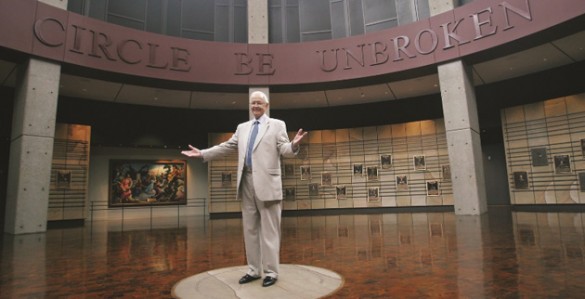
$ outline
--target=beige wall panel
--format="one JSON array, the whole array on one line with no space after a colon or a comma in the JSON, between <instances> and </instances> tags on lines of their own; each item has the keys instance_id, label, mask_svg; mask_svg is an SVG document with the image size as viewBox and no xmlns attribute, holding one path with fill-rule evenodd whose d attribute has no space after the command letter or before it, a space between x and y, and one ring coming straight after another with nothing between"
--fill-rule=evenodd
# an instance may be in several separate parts
<instances>
[{"instance_id":1,"label":"beige wall panel","mask_svg":"<svg viewBox=\"0 0 585 299\"><path fill-rule=\"evenodd\" d=\"M421 127L421 134L424 135L433 135L437 133L436 122L433 120L422 120L424 121L420 121Z\"/></svg>"},{"instance_id":2,"label":"beige wall panel","mask_svg":"<svg viewBox=\"0 0 585 299\"><path fill-rule=\"evenodd\" d=\"M407 137L420 137L422 131L421 130L421 123L418 121L414 122L410 122L406 123L406 133Z\"/></svg>"},{"instance_id":3,"label":"beige wall panel","mask_svg":"<svg viewBox=\"0 0 585 299\"><path fill-rule=\"evenodd\" d=\"M289 139L290 140L292 141L296 135L297 131L289 131L287 135L288 135ZM301 144L306 143L307 143L308 138L304 138L301 142Z\"/></svg>"},{"instance_id":4,"label":"beige wall panel","mask_svg":"<svg viewBox=\"0 0 585 299\"><path fill-rule=\"evenodd\" d=\"M545 112L547 118L566 115L567 113L567 109L566 104L564 98L558 98L556 99L548 100L544 102L544 106Z\"/></svg>"},{"instance_id":5,"label":"beige wall panel","mask_svg":"<svg viewBox=\"0 0 585 299\"><path fill-rule=\"evenodd\" d=\"M581 141L583 139L585 139L585 124L582 124L583 127L577 127L577 125L573 125L572 123L576 123L578 121L572 121L569 126L571 127L571 129L570 138L577 153L577 157L583 155L584 149L582 146ZM584 117L579 119L579 121L584 122L585 120L585 115Z\"/></svg>"},{"instance_id":6,"label":"beige wall panel","mask_svg":"<svg viewBox=\"0 0 585 299\"><path fill-rule=\"evenodd\" d=\"M311 208L314 209L323 209L325 206L325 200L321 198L317 199L312 199L311 202Z\"/></svg>"},{"instance_id":7,"label":"beige wall panel","mask_svg":"<svg viewBox=\"0 0 585 299\"><path fill-rule=\"evenodd\" d=\"M389 139L393 137L392 134L392 125L384 125L382 126L378 126L377 129L377 134L379 139Z\"/></svg>"},{"instance_id":8,"label":"beige wall panel","mask_svg":"<svg viewBox=\"0 0 585 299\"><path fill-rule=\"evenodd\" d=\"M573 203L581 203L581 199L579 193L580 188L578 180L575 180L571 185L569 193L570 198Z\"/></svg>"},{"instance_id":9,"label":"beige wall panel","mask_svg":"<svg viewBox=\"0 0 585 299\"><path fill-rule=\"evenodd\" d=\"M360 141L364 140L363 133L363 129L361 128L350 128L349 131L349 136L350 142Z\"/></svg>"},{"instance_id":10,"label":"beige wall panel","mask_svg":"<svg viewBox=\"0 0 585 299\"><path fill-rule=\"evenodd\" d=\"M359 194L357 197L355 193L353 201L354 207L359 208L363 208L368 206L367 203L366 196L365 192L364 194Z\"/></svg>"},{"instance_id":11,"label":"beige wall panel","mask_svg":"<svg viewBox=\"0 0 585 299\"><path fill-rule=\"evenodd\" d=\"M316 130L314 131L310 131L306 137L308 137L308 142L312 144L317 143L322 143L322 131L320 130Z\"/></svg>"},{"instance_id":12,"label":"beige wall panel","mask_svg":"<svg viewBox=\"0 0 585 299\"><path fill-rule=\"evenodd\" d=\"M441 174L438 172L428 171L428 170L424 172L424 177L425 181L434 180L441 180Z\"/></svg>"},{"instance_id":13,"label":"beige wall panel","mask_svg":"<svg viewBox=\"0 0 585 299\"><path fill-rule=\"evenodd\" d=\"M567 107L567 111L572 114L573 113L578 113L585 112L585 93L581 93L581 94L570 96L565 97L565 99Z\"/></svg>"},{"instance_id":14,"label":"beige wall panel","mask_svg":"<svg viewBox=\"0 0 585 299\"><path fill-rule=\"evenodd\" d=\"M215 202L212 200L209 205L210 212L225 212L226 210L226 203L224 202Z\"/></svg>"},{"instance_id":15,"label":"beige wall panel","mask_svg":"<svg viewBox=\"0 0 585 299\"><path fill-rule=\"evenodd\" d=\"M555 193L556 200L558 204L573 204L577 202L572 198L571 198L569 190L556 190ZM563 187L567 188L566 186Z\"/></svg>"},{"instance_id":16,"label":"beige wall panel","mask_svg":"<svg viewBox=\"0 0 585 299\"><path fill-rule=\"evenodd\" d=\"M364 127L363 130L363 140L376 140L378 139L376 127Z\"/></svg>"},{"instance_id":17,"label":"beige wall panel","mask_svg":"<svg viewBox=\"0 0 585 299\"><path fill-rule=\"evenodd\" d=\"M216 134L211 134L210 142L209 146L213 146L225 141L229 140L233 134L234 133L218 133Z\"/></svg>"},{"instance_id":18,"label":"beige wall panel","mask_svg":"<svg viewBox=\"0 0 585 299\"><path fill-rule=\"evenodd\" d=\"M534 103L522 106L524 107L525 119L526 122L532 122L538 120L544 119L545 117L544 102L537 102L539 103Z\"/></svg>"},{"instance_id":19,"label":"beige wall panel","mask_svg":"<svg viewBox=\"0 0 585 299\"><path fill-rule=\"evenodd\" d=\"M577 196L579 200L578 199L578 203L585 203L585 192L580 192L581 188L585 188L585 186L581 186L578 182L576 186L575 185L575 190L572 192L576 193Z\"/></svg>"},{"instance_id":20,"label":"beige wall panel","mask_svg":"<svg viewBox=\"0 0 585 299\"><path fill-rule=\"evenodd\" d=\"M298 204L298 209L301 210L311 209L311 200L305 199L300 199L302 200L297 200ZM297 191L298 193L298 190Z\"/></svg>"},{"instance_id":21,"label":"beige wall panel","mask_svg":"<svg viewBox=\"0 0 585 299\"><path fill-rule=\"evenodd\" d=\"M412 206L425 206L426 204L427 196L425 195L414 195L413 197L412 195L411 202Z\"/></svg>"},{"instance_id":22,"label":"beige wall panel","mask_svg":"<svg viewBox=\"0 0 585 299\"><path fill-rule=\"evenodd\" d=\"M391 125L392 131L392 137L395 138L406 137L406 124L402 123L400 124L395 124Z\"/></svg>"},{"instance_id":23,"label":"beige wall panel","mask_svg":"<svg viewBox=\"0 0 585 299\"><path fill-rule=\"evenodd\" d=\"M229 212L237 212L241 211L241 202L239 201L231 201L226 203L226 211Z\"/></svg>"},{"instance_id":24,"label":"beige wall panel","mask_svg":"<svg viewBox=\"0 0 585 299\"><path fill-rule=\"evenodd\" d=\"M445 134L446 131L445 126L444 119L436 119L435 122L435 129L437 134Z\"/></svg>"},{"instance_id":25,"label":"beige wall panel","mask_svg":"<svg viewBox=\"0 0 585 299\"><path fill-rule=\"evenodd\" d=\"M427 197L426 205L431 205L429 206L438 205L443 205L443 196L431 196Z\"/></svg>"},{"instance_id":26,"label":"beige wall panel","mask_svg":"<svg viewBox=\"0 0 585 299\"><path fill-rule=\"evenodd\" d=\"M49 221L54 220L66 219L64 215L64 210L62 209L58 209L50 208L48 209L47 218Z\"/></svg>"},{"instance_id":27,"label":"beige wall panel","mask_svg":"<svg viewBox=\"0 0 585 299\"><path fill-rule=\"evenodd\" d=\"M385 207L394 207L397 205L396 200L396 196L384 196L382 199L382 205Z\"/></svg>"},{"instance_id":28,"label":"beige wall panel","mask_svg":"<svg viewBox=\"0 0 585 299\"><path fill-rule=\"evenodd\" d=\"M373 208L382 207L382 201L380 200L376 201L366 201L367 207L369 208Z\"/></svg>"},{"instance_id":29,"label":"beige wall panel","mask_svg":"<svg viewBox=\"0 0 585 299\"><path fill-rule=\"evenodd\" d=\"M283 203L283 210L297 210L297 201L295 200L284 200Z\"/></svg>"},{"instance_id":30,"label":"beige wall panel","mask_svg":"<svg viewBox=\"0 0 585 299\"><path fill-rule=\"evenodd\" d=\"M334 130L323 130L322 133L322 142L325 143L335 143L336 141L336 131Z\"/></svg>"},{"instance_id":31,"label":"beige wall panel","mask_svg":"<svg viewBox=\"0 0 585 299\"><path fill-rule=\"evenodd\" d=\"M336 142L340 143L344 142L348 142L350 141L349 136L349 129L337 129L336 131L335 129L336 137Z\"/></svg>"},{"instance_id":32,"label":"beige wall panel","mask_svg":"<svg viewBox=\"0 0 585 299\"><path fill-rule=\"evenodd\" d=\"M326 199L325 200L325 208L331 209L333 208L337 208L339 207L338 202L339 201L334 198L332 199L330 198Z\"/></svg>"},{"instance_id":33,"label":"beige wall panel","mask_svg":"<svg viewBox=\"0 0 585 299\"><path fill-rule=\"evenodd\" d=\"M549 144L549 139L546 135L546 130L542 130L542 134L541 132L540 135L545 135L542 137L529 137L528 140L528 145L526 145L530 148L527 150L530 150L534 148L545 147Z\"/></svg>"},{"instance_id":34,"label":"beige wall panel","mask_svg":"<svg viewBox=\"0 0 585 299\"><path fill-rule=\"evenodd\" d=\"M411 197L409 196L400 195L396 197L396 202L397 206L411 206Z\"/></svg>"},{"instance_id":35,"label":"beige wall panel","mask_svg":"<svg viewBox=\"0 0 585 299\"><path fill-rule=\"evenodd\" d=\"M343 200L338 200L338 204L339 208L354 208L353 201L351 193L351 190L346 190L346 191L348 195L348 198Z\"/></svg>"},{"instance_id":36,"label":"beige wall panel","mask_svg":"<svg viewBox=\"0 0 585 299\"><path fill-rule=\"evenodd\" d=\"M515 123L524 122L525 120L524 110L522 106L518 106L514 107L508 108L504 110L504 114L502 118L502 121L509 124Z\"/></svg>"},{"instance_id":37,"label":"beige wall panel","mask_svg":"<svg viewBox=\"0 0 585 299\"><path fill-rule=\"evenodd\" d=\"M336 158L338 165L344 164L350 164L351 159L350 158L350 147L348 143L344 143L342 144L338 144L336 147Z\"/></svg>"},{"instance_id":38,"label":"beige wall panel","mask_svg":"<svg viewBox=\"0 0 585 299\"><path fill-rule=\"evenodd\" d=\"M438 159L439 151L436 147L430 146L426 146L426 144L423 148L422 152L425 157L425 161L427 165L427 169L429 169L429 166L433 166L433 164L438 165ZM431 165L428 164L430 163Z\"/></svg>"},{"instance_id":39,"label":"beige wall panel","mask_svg":"<svg viewBox=\"0 0 585 299\"><path fill-rule=\"evenodd\" d=\"M534 192L517 192L515 193L514 194L514 204L535 204L535 197L533 193Z\"/></svg>"},{"instance_id":40,"label":"beige wall panel","mask_svg":"<svg viewBox=\"0 0 585 299\"><path fill-rule=\"evenodd\" d=\"M574 162L572 165L576 173L585 171L585 159L582 157L581 153L577 153L573 158L573 162Z\"/></svg>"},{"instance_id":41,"label":"beige wall panel","mask_svg":"<svg viewBox=\"0 0 585 299\"><path fill-rule=\"evenodd\" d=\"M528 148L528 143L527 138L522 139L510 141L508 143L508 148L514 149L519 148Z\"/></svg>"},{"instance_id":42,"label":"beige wall panel","mask_svg":"<svg viewBox=\"0 0 585 299\"><path fill-rule=\"evenodd\" d=\"M569 130L568 125L563 125L561 126L556 126L556 129L559 130L558 134L554 135L549 135L549 142L551 145L551 150L553 150L553 153L561 154L559 153L565 153L564 149L566 145L563 143L567 143L567 146L571 141L571 137L569 134ZM561 150L559 151L555 150L555 148L561 148Z\"/></svg>"}]
</instances>

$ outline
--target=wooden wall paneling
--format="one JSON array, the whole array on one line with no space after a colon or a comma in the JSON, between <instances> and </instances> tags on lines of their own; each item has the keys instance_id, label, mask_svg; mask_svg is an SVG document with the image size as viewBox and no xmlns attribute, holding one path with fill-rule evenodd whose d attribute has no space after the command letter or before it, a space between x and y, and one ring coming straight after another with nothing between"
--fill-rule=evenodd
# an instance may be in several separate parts
<instances>
[{"instance_id":1,"label":"wooden wall paneling","mask_svg":"<svg viewBox=\"0 0 585 299\"><path fill-rule=\"evenodd\" d=\"M301 146L301 152L296 158L283 158L283 183L285 199L283 205L284 210L300 210L375 207L442 205L449 201L444 198L452 198L452 190L443 186L449 186L450 176L444 184L443 166L449 166L444 125L442 119L371 127L339 129L335 130L311 131ZM227 186L222 181L222 172L236 170L235 156L212 162L210 169L210 194L214 212L238 211L240 207L238 201L232 201L229 197L235 197L235 185L231 195L229 190L232 186ZM427 181L436 182L440 189L436 196L427 196ZM423 156L427 165L422 169L414 170L414 156ZM397 177L406 177L408 185L397 185ZM220 143L222 138L214 136L209 139ZM310 175L302 173L304 168L310 170ZM289 132L291 139L297 132Z\"/></svg>"},{"instance_id":2,"label":"wooden wall paneling","mask_svg":"<svg viewBox=\"0 0 585 299\"><path fill-rule=\"evenodd\" d=\"M571 96L549 100L542 102L509 108L502 111L502 119L511 194L512 204L571 204L583 202L583 193L580 186L579 173L583 171L585 166L584 152L585 124L585 94ZM523 172L527 172L529 184L523 188L516 188L515 176ZM543 160L537 160L543 156L547 157Z\"/></svg>"},{"instance_id":3,"label":"wooden wall paneling","mask_svg":"<svg viewBox=\"0 0 585 299\"><path fill-rule=\"evenodd\" d=\"M91 127L83 125L71 124L56 124L53 152L48 211L48 220L68 220L85 219L88 209L88 199L87 197Z\"/></svg>"}]
</instances>

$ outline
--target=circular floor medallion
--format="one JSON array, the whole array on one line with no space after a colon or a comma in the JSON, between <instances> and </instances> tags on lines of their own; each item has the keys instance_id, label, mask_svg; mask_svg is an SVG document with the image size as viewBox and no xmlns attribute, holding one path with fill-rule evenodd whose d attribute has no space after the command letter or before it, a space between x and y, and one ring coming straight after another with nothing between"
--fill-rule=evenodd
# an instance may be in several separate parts
<instances>
[{"instance_id":1,"label":"circular floor medallion","mask_svg":"<svg viewBox=\"0 0 585 299\"><path fill-rule=\"evenodd\" d=\"M237 282L246 272L248 266L240 266L213 270L201 273L185 278L173 286L172 294L175 298L186 299L241 299L252 298L257 299L261 298L298 299L312 299L330 295L343 286L343 278L335 272L325 269L311 266L301 265L281 264L279 278L275 285L263 288L261 279L242 285Z\"/></svg>"}]
</instances>

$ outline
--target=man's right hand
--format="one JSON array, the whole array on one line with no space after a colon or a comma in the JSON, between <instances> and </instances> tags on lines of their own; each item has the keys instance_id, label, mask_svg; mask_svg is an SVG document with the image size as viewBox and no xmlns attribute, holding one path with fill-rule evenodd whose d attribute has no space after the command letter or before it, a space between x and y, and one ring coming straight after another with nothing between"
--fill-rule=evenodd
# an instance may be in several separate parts
<instances>
[{"instance_id":1,"label":"man's right hand","mask_svg":"<svg viewBox=\"0 0 585 299\"><path fill-rule=\"evenodd\" d=\"M182 154L189 157L202 157L201 151L200 150L196 148L191 145L188 145L190 149L190 150L181 151L181 155Z\"/></svg>"}]
</instances>

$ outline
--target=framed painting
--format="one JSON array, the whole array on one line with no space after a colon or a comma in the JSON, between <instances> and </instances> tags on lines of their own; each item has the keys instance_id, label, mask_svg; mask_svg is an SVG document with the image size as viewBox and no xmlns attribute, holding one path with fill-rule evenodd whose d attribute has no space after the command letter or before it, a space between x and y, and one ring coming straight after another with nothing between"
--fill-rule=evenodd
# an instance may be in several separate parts
<instances>
[{"instance_id":1,"label":"framed painting","mask_svg":"<svg viewBox=\"0 0 585 299\"><path fill-rule=\"evenodd\" d=\"M528 189L528 176L526 171L519 171L513 173L514 183L514 188L517 189Z\"/></svg>"},{"instance_id":2,"label":"framed painting","mask_svg":"<svg viewBox=\"0 0 585 299\"><path fill-rule=\"evenodd\" d=\"M337 200L341 200L346 199L346 186L344 185L340 185L336 186L336 198Z\"/></svg>"},{"instance_id":3,"label":"framed painting","mask_svg":"<svg viewBox=\"0 0 585 299\"><path fill-rule=\"evenodd\" d=\"M369 189L368 187L368 192L367 201L370 202L376 202L380 201L379 192L379 187L370 187Z\"/></svg>"},{"instance_id":4,"label":"framed painting","mask_svg":"<svg viewBox=\"0 0 585 299\"><path fill-rule=\"evenodd\" d=\"M314 196L319 196L319 184L315 183L310 183L312 184L308 184L309 192L309 196L313 197Z\"/></svg>"},{"instance_id":5,"label":"framed painting","mask_svg":"<svg viewBox=\"0 0 585 299\"><path fill-rule=\"evenodd\" d=\"M311 178L311 170L310 166L304 165L305 166L300 166L301 178L301 180L310 180Z\"/></svg>"},{"instance_id":6,"label":"framed painting","mask_svg":"<svg viewBox=\"0 0 585 299\"><path fill-rule=\"evenodd\" d=\"M232 184L232 173L230 172L222 172L221 177L222 187L230 187Z\"/></svg>"},{"instance_id":7,"label":"framed painting","mask_svg":"<svg viewBox=\"0 0 585 299\"><path fill-rule=\"evenodd\" d=\"M109 190L108 207L162 205L173 205L186 204L186 162L183 160L110 160L109 171Z\"/></svg>"},{"instance_id":8,"label":"framed painting","mask_svg":"<svg viewBox=\"0 0 585 299\"><path fill-rule=\"evenodd\" d=\"M570 157L567 153L563 155L555 155L554 157L555 174L571 173L572 170L571 165Z\"/></svg>"},{"instance_id":9,"label":"framed painting","mask_svg":"<svg viewBox=\"0 0 585 299\"><path fill-rule=\"evenodd\" d=\"M391 168L392 164L392 155L390 154L386 154L384 155L380 155L380 162L382 169L386 169Z\"/></svg>"},{"instance_id":10,"label":"framed painting","mask_svg":"<svg viewBox=\"0 0 585 299\"><path fill-rule=\"evenodd\" d=\"M291 200L291 201L295 200L296 196L296 187L292 186L290 187L285 187L284 190L285 194L284 199L287 200Z\"/></svg>"},{"instance_id":11,"label":"framed painting","mask_svg":"<svg viewBox=\"0 0 585 299\"><path fill-rule=\"evenodd\" d=\"M430 181L426 181L427 196L439 196L440 194L439 184L438 180L432 180Z\"/></svg>"},{"instance_id":12,"label":"framed painting","mask_svg":"<svg viewBox=\"0 0 585 299\"><path fill-rule=\"evenodd\" d=\"M397 175L396 178L396 190L399 191L404 191L408 190L408 179L406 175Z\"/></svg>"},{"instance_id":13,"label":"framed painting","mask_svg":"<svg viewBox=\"0 0 585 299\"><path fill-rule=\"evenodd\" d=\"M362 176L363 174L363 164L353 164L353 175L358 176Z\"/></svg>"},{"instance_id":14,"label":"framed painting","mask_svg":"<svg viewBox=\"0 0 585 299\"><path fill-rule=\"evenodd\" d=\"M367 180L370 181L378 181L378 166L369 166L371 167L367 167Z\"/></svg>"},{"instance_id":15,"label":"framed painting","mask_svg":"<svg viewBox=\"0 0 585 299\"><path fill-rule=\"evenodd\" d=\"M413 156L413 158L414 170L417 171L426 170L426 166L425 157L424 155L415 155L417 156Z\"/></svg>"},{"instance_id":16,"label":"framed painting","mask_svg":"<svg viewBox=\"0 0 585 299\"><path fill-rule=\"evenodd\" d=\"M324 186L331 186L332 184L332 176L330 172L322 172L321 175L321 185Z\"/></svg>"}]
</instances>

